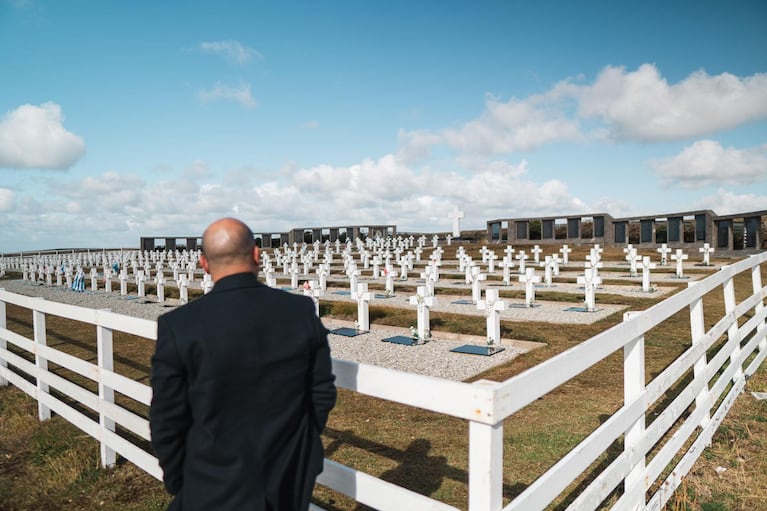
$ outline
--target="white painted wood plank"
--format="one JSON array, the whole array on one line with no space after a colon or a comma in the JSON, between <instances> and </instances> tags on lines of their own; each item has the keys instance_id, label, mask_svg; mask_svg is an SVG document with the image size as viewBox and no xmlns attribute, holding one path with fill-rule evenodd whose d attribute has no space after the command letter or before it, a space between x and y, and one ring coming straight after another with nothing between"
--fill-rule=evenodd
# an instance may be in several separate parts
<instances>
[{"instance_id":1,"label":"white painted wood plank","mask_svg":"<svg viewBox=\"0 0 767 511\"><path fill-rule=\"evenodd\" d=\"M318 484L324 485L348 496L359 502L381 511L458 511L458 509L443 503L345 466L325 458L323 471L318 478Z\"/></svg>"}]
</instances>

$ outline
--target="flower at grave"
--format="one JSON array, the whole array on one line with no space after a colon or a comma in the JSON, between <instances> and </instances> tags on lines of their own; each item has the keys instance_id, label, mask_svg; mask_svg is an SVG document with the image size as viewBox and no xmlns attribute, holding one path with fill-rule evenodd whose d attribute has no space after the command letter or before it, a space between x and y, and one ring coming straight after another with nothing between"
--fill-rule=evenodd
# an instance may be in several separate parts
<instances>
[{"instance_id":1,"label":"flower at grave","mask_svg":"<svg viewBox=\"0 0 767 511\"><path fill-rule=\"evenodd\" d=\"M495 341L492 337L488 337L487 340L487 345L491 347L495 345Z\"/></svg>"},{"instance_id":2,"label":"flower at grave","mask_svg":"<svg viewBox=\"0 0 767 511\"><path fill-rule=\"evenodd\" d=\"M309 290L311 289L311 285L310 285L309 281L305 281L303 285L303 289L305 290Z\"/></svg>"},{"instance_id":3,"label":"flower at grave","mask_svg":"<svg viewBox=\"0 0 767 511\"><path fill-rule=\"evenodd\" d=\"M412 338L417 339L419 338L416 327L411 325L410 327L411 335Z\"/></svg>"}]
</instances>

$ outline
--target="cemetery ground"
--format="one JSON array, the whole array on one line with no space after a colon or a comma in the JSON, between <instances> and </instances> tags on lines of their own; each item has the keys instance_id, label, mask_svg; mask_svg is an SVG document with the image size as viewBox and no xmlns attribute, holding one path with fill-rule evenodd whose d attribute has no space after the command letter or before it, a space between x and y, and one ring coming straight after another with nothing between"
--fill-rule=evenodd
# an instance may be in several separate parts
<instances>
[{"instance_id":1,"label":"cemetery ground","mask_svg":"<svg viewBox=\"0 0 767 511\"><path fill-rule=\"evenodd\" d=\"M125 461L112 470L99 469L98 443L59 417L40 424L35 401L13 387L0 388L0 511L113 509L138 511L164 509L169 501L160 482ZM467 506L468 426L466 421L342 390L324 436L326 457L460 508ZM513 498L622 405L623 355L618 352L510 417L504 424L504 503ZM767 509L767 401L757 401L749 392L767 392L767 370L763 366L750 380L707 449L670 502L669 509L690 510ZM642 310L670 295L657 293L645 296L599 293L596 304L618 304L624 308L596 322L580 324L502 320L502 338L543 343L540 347L470 378L501 381L534 366L622 321L623 310ZM682 310L645 336L648 381L689 347L689 314ZM95 330L75 322L53 317L47 319L48 344L88 360L95 358ZM115 332L115 370L147 384L153 343ZM432 311L432 330L479 336L485 335L485 316ZM413 324L414 311L377 303L370 306L371 323L407 328ZM590 467L579 481L563 492L553 509L565 509L598 466L607 465L621 448L616 444ZM326 510L366 510L337 492L317 487L314 501ZM321 300L321 317L352 321L357 316L354 301ZM29 311L8 305L8 329L30 337L33 323ZM538 289L538 299L576 304L583 303L583 294ZM707 319L721 317L725 305L720 292L712 292L703 300ZM679 382L648 413L648 423L665 408L685 382ZM601 270L605 285L621 281L625 268L615 271ZM501 291L503 299L524 301L524 290ZM621 260L624 253L605 248L604 260ZM396 294L413 294L415 286L397 285ZM586 252L576 247L570 259L582 261ZM680 290L688 283L664 281L663 285ZM693 268L686 273L708 275L713 269ZM129 399L123 401L137 413L147 414ZM437 285L436 293L441 297L450 291ZM724 339L711 348L711 356L722 345ZM750 282L735 287L746 290ZM561 284L576 278L562 277ZM81 381L93 391L93 383ZM715 269L724 262L715 260ZM476 252L479 246L466 247Z\"/></svg>"}]
</instances>

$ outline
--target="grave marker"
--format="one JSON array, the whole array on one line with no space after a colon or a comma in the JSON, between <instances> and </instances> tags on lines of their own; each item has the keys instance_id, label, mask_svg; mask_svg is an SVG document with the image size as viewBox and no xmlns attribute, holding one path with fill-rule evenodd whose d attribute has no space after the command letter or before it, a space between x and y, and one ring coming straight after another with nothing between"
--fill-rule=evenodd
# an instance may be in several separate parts
<instances>
[{"instance_id":1,"label":"grave marker","mask_svg":"<svg viewBox=\"0 0 767 511\"><path fill-rule=\"evenodd\" d=\"M703 247L699 248L699 252L703 253L703 266L710 266L710 254L714 252L714 248L708 243L704 243Z\"/></svg>"},{"instance_id":2,"label":"grave marker","mask_svg":"<svg viewBox=\"0 0 767 511\"><path fill-rule=\"evenodd\" d=\"M651 292L650 281L650 270L656 268L655 264L650 262L650 258L647 256L642 257L642 266L643 270L642 275L642 292Z\"/></svg>"},{"instance_id":3,"label":"grave marker","mask_svg":"<svg viewBox=\"0 0 767 511\"><path fill-rule=\"evenodd\" d=\"M497 289L487 289L485 292L485 299L477 302L477 309L486 311L487 342L488 346L492 346L499 345L501 341L500 324L500 312L505 310L506 303L499 299L499 293Z\"/></svg>"},{"instance_id":4,"label":"grave marker","mask_svg":"<svg viewBox=\"0 0 767 511\"><path fill-rule=\"evenodd\" d=\"M683 261L688 259L689 256L681 249L677 249L675 254L672 254L671 257L672 260L676 260L676 278L684 278L683 273Z\"/></svg>"},{"instance_id":5,"label":"grave marker","mask_svg":"<svg viewBox=\"0 0 767 511\"><path fill-rule=\"evenodd\" d=\"M414 333L419 341L425 341L431 337L430 329L429 314L430 308L433 307L436 301L435 296L427 295L425 289L422 285L417 288L417 294L410 297L409 303L417 306L417 327L414 332Z\"/></svg>"}]
</instances>

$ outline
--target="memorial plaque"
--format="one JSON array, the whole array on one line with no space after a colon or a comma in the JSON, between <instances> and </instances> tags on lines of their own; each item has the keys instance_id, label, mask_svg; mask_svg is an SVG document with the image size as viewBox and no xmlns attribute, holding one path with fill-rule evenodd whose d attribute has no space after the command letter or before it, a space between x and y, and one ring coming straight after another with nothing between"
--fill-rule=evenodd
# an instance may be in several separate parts
<instances>
[{"instance_id":1,"label":"memorial plaque","mask_svg":"<svg viewBox=\"0 0 767 511\"><path fill-rule=\"evenodd\" d=\"M468 344L449 350L452 352L484 356L491 356L505 350L506 349L502 347L492 346L486 346L472 345Z\"/></svg>"},{"instance_id":2,"label":"memorial plaque","mask_svg":"<svg viewBox=\"0 0 767 511\"><path fill-rule=\"evenodd\" d=\"M341 327L330 331L331 334L334 334L349 337L354 337L365 333L354 328L346 327Z\"/></svg>"},{"instance_id":3,"label":"memorial plaque","mask_svg":"<svg viewBox=\"0 0 767 511\"><path fill-rule=\"evenodd\" d=\"M511 304L508 304L507 307L512 308L521 308L525 309L532 308L540 307L540 304L532 304L528 305L523 303L515 303Z\"/></svg>"},{"instance_id":4,"label":"memorial plaque","mask_svg":"<svg viewBox=\"0 0 767 511\"><path fill-rule=\"evenodd\" d=\"M600 310L601 309L594 309L593 311L589 311L587 307L583 307L575 306L564 309L564 311L581 312L596 312Z\"/></svg>"},{"instance_id":5,"label":"memorial plaque","mask_svg":"<svg viewBox=\"0 0 767 511\"><path fill-rule=\"evenodd\" d=\"M417 340L411 337L403 336L395 336L391 337L382 339L383 342L387 342L404 345L412 346L417 344Z\"/></svg>"},{"instance_id":6,"label":"memorial plaque","mask_svg":"<svg viewBox=\"0 0 767 511\"><path fill-rule=\"evenodd\" d=\"M331 294L341 295L350 296L352 292L348 291L333 291Z\"/></svg>"},{"instance_id":7,"label":"memorial plaque","mask_svg":"<svg viewBox=\"0 0 767 511\"><path fill-rule=\"evenodd\" d=\"M451 304L466 305L474 305L474 303L476 303L471 300L463 299L459 299L461 300L456 300L450 303L453 303Z\"/></svg>"}]
</instances>

